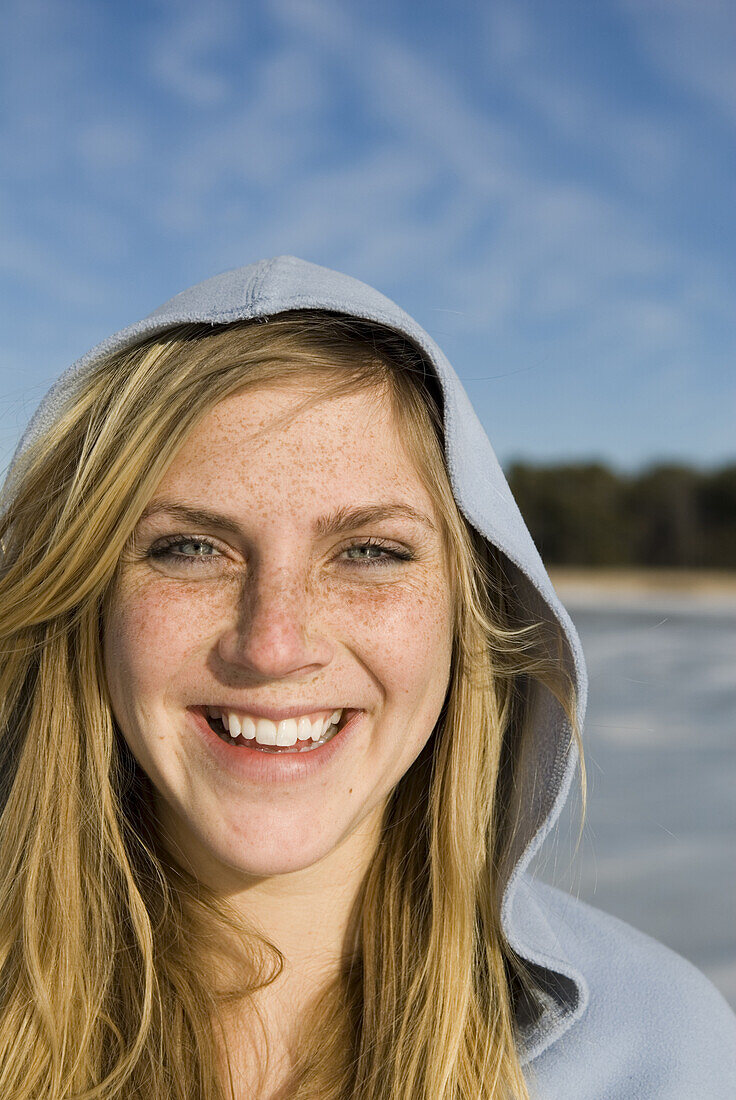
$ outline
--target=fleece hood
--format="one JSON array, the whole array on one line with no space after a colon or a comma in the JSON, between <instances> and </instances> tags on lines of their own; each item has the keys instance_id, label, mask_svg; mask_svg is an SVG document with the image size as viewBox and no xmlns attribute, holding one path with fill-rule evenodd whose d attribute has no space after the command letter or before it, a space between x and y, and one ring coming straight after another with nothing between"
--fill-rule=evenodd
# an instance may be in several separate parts
<instances>
[{"instance_id":1,"label":"fleece hood","mask_svg":"<svg viewBox=\"0 0 736 1100\"><path fill-rule=\"evenodd\" d=\"M27 447L47 430L86 372L103 357L174 326L195 322L219 324L268 316L295 309L320 309L351 315L386 326L409 338L420 350L439 381L443 394L447 465L457 505L470 523L505 555L518 592L539 618L555 619L562 629L568 669L576 685L581 729L586 705L587 677L578 634L554 590L486 434L455 371L435 342L414 320L381 293L354 278L290 256L281 256L220 274L176 295L149 315L104 340L66 370L50 388L29 423L14 454L7 476L5 492L10 491ZM526 868L556 821L570 789L579 756L562 708L546 693L537 698L522 749L518 840L507 870L501 920L511 945L528 963L540 986L542 1013L518 1022L522 1062L537 1056L567 1030L585 1010L589 994L585 976L566 951Z\"/></svg>"}]
</instances>

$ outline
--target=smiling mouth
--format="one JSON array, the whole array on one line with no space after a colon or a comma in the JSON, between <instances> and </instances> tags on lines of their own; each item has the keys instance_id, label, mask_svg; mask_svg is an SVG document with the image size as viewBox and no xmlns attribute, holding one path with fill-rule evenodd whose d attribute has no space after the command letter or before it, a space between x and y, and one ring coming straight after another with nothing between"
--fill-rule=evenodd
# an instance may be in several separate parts
<instances>
[{"instance_id":1,"label":"smiling mouth","mask_svg":"<svg viewBox=\"0 0 736 1100\"><path fill-rule=\"evenodd\" d=\"M355 710L344 710L337 724L330 724L322 738L315 742L311 740L299 742L292 746L275 746L259 744L255 739L247 739L242 736L238 736L233 739L220 718L211 717L207 712L206 707L201 709L210 727L223 742L234 748L243 748L266 753L278 754L301 753L313 751L330 741L346 724L356 712Z\"/></svg>"}]
</instances>

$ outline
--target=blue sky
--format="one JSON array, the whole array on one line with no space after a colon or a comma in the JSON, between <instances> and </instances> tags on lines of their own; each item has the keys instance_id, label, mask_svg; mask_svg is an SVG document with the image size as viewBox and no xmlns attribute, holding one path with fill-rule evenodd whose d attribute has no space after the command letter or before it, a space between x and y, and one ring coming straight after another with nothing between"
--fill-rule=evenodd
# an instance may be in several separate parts
<instances>
[{"instance_id":1,"label":"blue sky","mask_svg":"<svg viewBox=\"0 0 736 1100\"><path fill-rule=\"evenodd\" d=\"M736 459L736 257L734 219L736 10L731 0L498 0L437 2L327 0L92 2L88 0L4 0L0 57L2 80L0 399L0 456L4 466L45 389L66 366L105 336L135 320L193 282L263 257L289 253L348 272L376 286L410 311L444 348L464 382L502 462L599 458L625 470L667 458L709 466Z\"/></svg>"}]
</instances>

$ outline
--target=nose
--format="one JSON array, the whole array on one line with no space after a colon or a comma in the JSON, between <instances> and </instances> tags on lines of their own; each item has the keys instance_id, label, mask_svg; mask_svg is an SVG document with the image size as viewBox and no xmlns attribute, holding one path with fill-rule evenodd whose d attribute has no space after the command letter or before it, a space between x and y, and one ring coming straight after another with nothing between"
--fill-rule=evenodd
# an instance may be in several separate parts
<instances>
[{"instance_id":1,"label":"nose","mask_svg":"<svg viewBox=\"0 0 736 1100\"><path fill-rule=\"evenodd\" d=\"M218 640L219 657L233 668L255 680L273 679L316 673L332 659L333 647L324 634L316 627L315 606L307 580L301 571L285 567L271 568L260 564L246 581L239 604L235 624L223 631Z\"/></svg>"}]
</instances>

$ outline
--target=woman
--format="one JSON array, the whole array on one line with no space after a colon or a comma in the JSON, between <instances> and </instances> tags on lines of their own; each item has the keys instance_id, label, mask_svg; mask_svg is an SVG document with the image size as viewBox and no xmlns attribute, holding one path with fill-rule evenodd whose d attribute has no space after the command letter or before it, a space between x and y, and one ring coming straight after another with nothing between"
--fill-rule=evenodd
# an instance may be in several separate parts
<instances>
[{"instance_id":1,"label":"woman","mask_svg":"<svg viewBox=\"0 0 736 1100\"><path fill-rule=\"evenodd\" d=\"M279 257L206 280L92 350L53 385L20 441L3 492L2 624L0 1097L33 1098L400 1100L711 1098L736 1096L736 1020L715 988L691 965L642 934L529 876L528 864L558 817L576 769L587 682L577 634L552 588L485 434L453 370L429 336L393 303L359 281L290 257Z\"/></svg>"}]
</instances>

